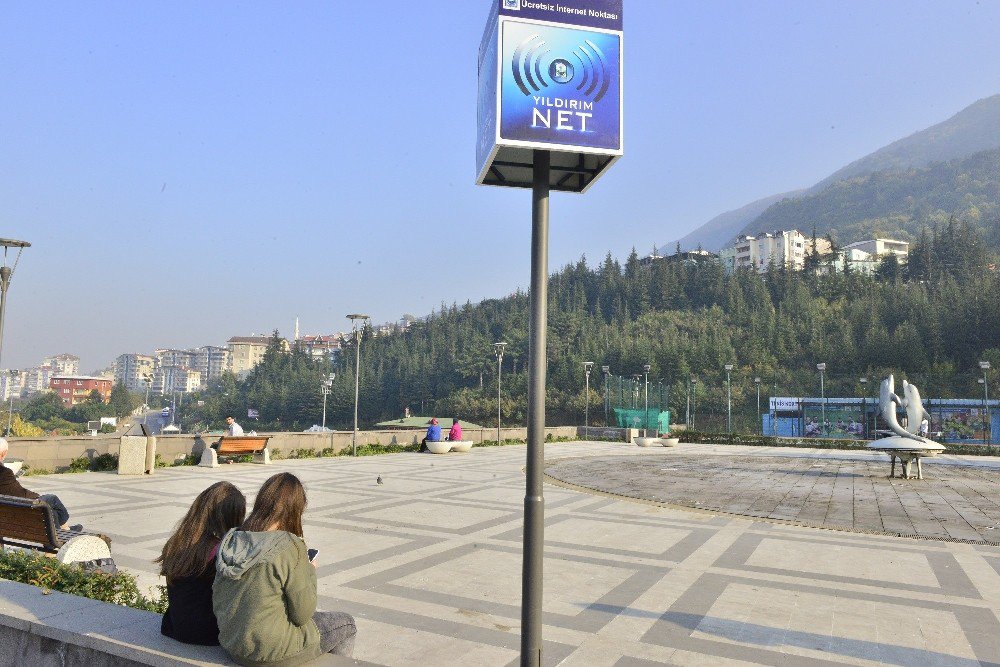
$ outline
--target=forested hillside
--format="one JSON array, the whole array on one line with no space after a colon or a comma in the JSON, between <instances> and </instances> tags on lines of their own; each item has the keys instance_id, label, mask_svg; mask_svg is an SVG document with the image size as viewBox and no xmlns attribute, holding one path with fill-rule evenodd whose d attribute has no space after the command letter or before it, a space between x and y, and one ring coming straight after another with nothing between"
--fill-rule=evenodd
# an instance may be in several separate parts
<instances>
[{"instance_id":1,"label":"forested hillside","mask_svg":"<svg viewBox=\"0 0 1000 667\"><path fill-rule=\"evenodd\" d=\"M909 274L887 261L876 279L851 272L829 276L774 270L762 275L742 272L729 277L716 263L689 265L667 259L642 267L635 252L623 266L610 257L592 268L583 259L551 276L550 286L548 423L581 423L584 403L582 362L610 365L613 373L631 375L652 364L651 379L667 379L674 413L683 416L688 376L699 377L699 411L721 410L725 399L725 364L734 362L733 393L738 409L755 401L754 375L763 377L765 395L818 395L817 361L828 363L827 395L859 395L858 377L894 372L916 381L927 397L979 396L977 361L985 355L1000 369L1000 282L975 228L954 220L924 235L916 245ZM400 333L363 338L361 353L361 423L366 424L401 416L406 405L415 413L455 416L486 424L495 423L496 398L494 341L508 342L504 363L503 418L510 424L525 423L528 295L521 293L509 297L446 307ZM245 415L247 406L261 411L261 427L303 428L320 421L321 403L319 388L324 372L303 354L281 354L276 345L263 364L242 384L229 377L207 395L199 419L218 424L226 411ZM328 423L347 428L353 419L354 349L343 352L329 404ZM603 417L600 372L591 377L591 415L597 424Z\"/></svg>"},{"instance_id":2,"label":"forested hillside","mask_svg":"<svg viewBox=\"0 0 1000 667\"><path fill-rule=\"evenodd\" d=\"M788 199L773 205L743 231L749 234L778 230L798 229L806 233L815 229L820 236L833 235L841 244L880 236L915 241L922 228L945 224L950 217L955 216L984 227L989 242L1000 240L1000 153L998 148L949 162L937 163L925 168L902 171L884 171L840 181L817 194L796 199Z\"/></svg>"}]
</instances>

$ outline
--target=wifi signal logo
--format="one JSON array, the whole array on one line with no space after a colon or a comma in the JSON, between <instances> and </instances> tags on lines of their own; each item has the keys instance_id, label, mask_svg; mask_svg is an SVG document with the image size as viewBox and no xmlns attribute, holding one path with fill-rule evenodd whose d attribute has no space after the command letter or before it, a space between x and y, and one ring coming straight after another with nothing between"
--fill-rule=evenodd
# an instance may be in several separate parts
<instances>
[{"instance_id":1,"label":"wifi signal logo","mask_svg":"<svg viewBox=\"0 0 1000 667\"><path fill-rule=\"evenodd\" d=\"M509 10L520 10L520 0L503 0L503 5L504 9Z\"/></svg>"},{"instance_id":2,"label":"wifi signal logo","mask_svg":"<svg viewBox=\"0 0 1000 667\"><path fill-rule=\"evenodd\" d=\"M611 81L607 57L598 45L587 39L572 48L569 54L558 55L539 34L533 34L519 44L514 51L511 60L511 73L517 86L526 97L541 92L552 84L569 84L577 80L576 90L594 102L599 102L607 94Z\"/></svg>"}]
</instances>

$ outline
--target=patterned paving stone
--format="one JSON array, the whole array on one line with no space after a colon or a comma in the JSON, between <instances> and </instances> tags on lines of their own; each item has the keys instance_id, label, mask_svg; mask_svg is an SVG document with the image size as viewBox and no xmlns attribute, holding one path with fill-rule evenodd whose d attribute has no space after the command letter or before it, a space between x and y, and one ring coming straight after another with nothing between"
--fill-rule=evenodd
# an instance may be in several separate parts
<instances>
[{"instance_id":1,"label":"patterned paving stone","mask_svg":"<svg viewBox=\"0 0 1000 667\"><path fill-rule=\"evenodd\" d=\"M831 531L596 495L550 484L545 486L546 536L543 661L545 665L833 665L1000 665L1000 547ZM304 538L320 550L317 572L321 607L354 613L360 625L355 657L380 665L514 665L519 653L521 540L525 447L473 449L468 455L401 455L274 462L271 466L240 464L213 469L181 468L158 470L153 477L127 478L98 473L27 478L29 488L67 497L74 520L112 536L115 560L148 587L161 583L153 559L194 495L216 480L229 479L251 500L262 482L275 472L290 471L302 478L309 496ZM924 466L928 480L908 494L875 479L885 466L877 457L830 452L709 447L655 451L611 443L563 443L546 446L550 469L587 463L620 488L641 496L643 480L627 471L647 467L660 501L683 479L691 480L685 495L697 509L712 507L818 523L837 520L850 527L880 517L945 537L971 530L969 519L994 512L993 469L988 461L965 467ZM966 481L949 496L932 486L946 473ZM712 471L729 471L724 482Z\"/></svg>"}]
</instances>

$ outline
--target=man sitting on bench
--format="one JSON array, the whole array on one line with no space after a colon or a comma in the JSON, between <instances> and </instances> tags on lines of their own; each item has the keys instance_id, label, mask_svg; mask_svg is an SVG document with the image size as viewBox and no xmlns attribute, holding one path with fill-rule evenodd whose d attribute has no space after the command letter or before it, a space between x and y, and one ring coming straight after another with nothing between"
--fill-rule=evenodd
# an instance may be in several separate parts
<instances>
[{"instance_id":1,"label":"man sitting on bench","mask_svg":"<svg viewBox=\"0 0 1000 667\"><path fill-rule=\"evenodd\" d=\"M83 526L78 524L73 526L66 526L70 516L66 507L56 495L52 494L40 495L22 487L13 472L2 463L9 453L9 444L5 438L0 437L0 494L29 499L38 499L46 503L52 509L53 514L61 529L68 529L75 532L83 532Z\"/></svg>"},{"instance_id":2,"label":"man sitting on bench","mask_svg":"<svg viewBox=\"0 0 1000 667\"><path fill-rule=\"evenodd\" d=\"M227 426L225 436L244 436L243 428L235 421L234 417L230 415L225 418ZM221 440L221 439L211 444L211 448L218 450Z\"/></svg>"}]
</instances>

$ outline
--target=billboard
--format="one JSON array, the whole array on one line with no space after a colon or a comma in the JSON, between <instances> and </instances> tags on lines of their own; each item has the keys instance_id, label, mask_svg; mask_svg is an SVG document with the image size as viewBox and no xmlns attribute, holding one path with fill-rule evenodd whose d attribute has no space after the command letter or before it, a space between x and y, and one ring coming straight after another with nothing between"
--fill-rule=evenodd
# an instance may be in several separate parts
<instances>
[{"instance_id":1,"label":"billboard","mask_svg":"<svg viewBox=\"0 0 1000 667\"><path fill-rule=\"evenodd\" d=\"M529 0L494 0L479 51L477 183L513 187L531 187L533 150L550 151L552 163L551 189L582 193L623 154L623 55L622 0L562 0L558 3Z\"/></svg>"}]
</instances>

